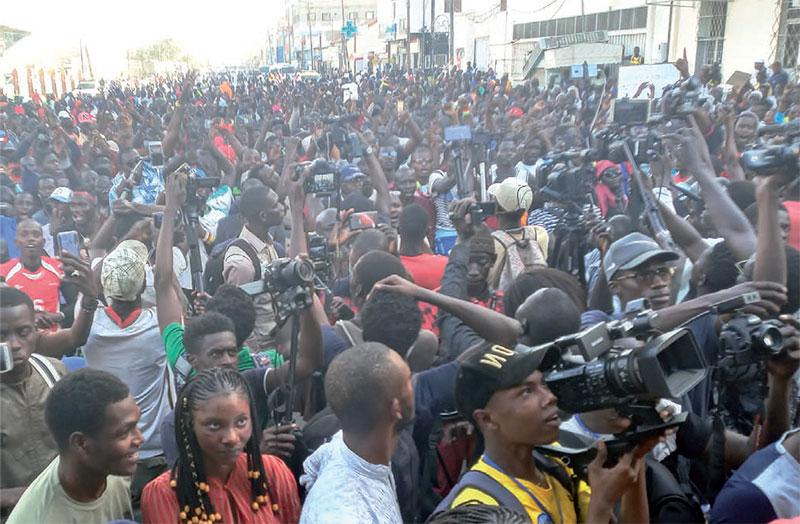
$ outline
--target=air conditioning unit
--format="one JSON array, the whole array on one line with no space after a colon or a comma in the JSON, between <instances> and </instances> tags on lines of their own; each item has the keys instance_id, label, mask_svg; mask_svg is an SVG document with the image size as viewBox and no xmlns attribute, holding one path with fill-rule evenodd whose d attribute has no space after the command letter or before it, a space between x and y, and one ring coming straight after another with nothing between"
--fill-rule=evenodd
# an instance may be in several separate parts
<instances>
[{"instance_id":1,"label":"air conditioning unit","mask_svg":"<svg viewBox=\"0 0 800 524\"><path fill-rule=\"evenodd\" d=\"M654 61L657 63L665 63L668 59L667 54L668 46L668 42L663 42L658 44L657 51L657 55Z\"/></svg>"}]
</instances>

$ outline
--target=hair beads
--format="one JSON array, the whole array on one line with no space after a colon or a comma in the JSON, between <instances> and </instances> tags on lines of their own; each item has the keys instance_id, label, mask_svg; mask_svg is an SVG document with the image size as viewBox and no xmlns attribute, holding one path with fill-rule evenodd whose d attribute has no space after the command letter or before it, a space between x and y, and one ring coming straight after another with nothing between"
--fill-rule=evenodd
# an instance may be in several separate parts
<instances>
[{"instance_id":1,"label":"hair beads","mask_svg":"<svg viewBox=\"0 0 800 524\"><path fill-rule=\"evenodd\" d=\"M213 508L210 496L210 486L206 475L202 452L195 436L192 423L192 409L197 409L216 396L236 393L248 399L251 414L255 413L255 407L244 378L235 371L223 369L214 369L199 374L187 383L182 391L175 411L176 425L176 439L180 444L178 461L171 474L170 485L176 492L179 508L182 508L178 515L182 523L202 524L222 522L222 515ZM262 506L268 506L274 513L279 510L278 504L270 504L271 500L276 500L272 493L266 476L259 446L261 429L254 424L251 436L243 449L247 455L247 477L250 483L252 497L251 508L252 512L259 512Z\"/></svg>"}]
</instances>

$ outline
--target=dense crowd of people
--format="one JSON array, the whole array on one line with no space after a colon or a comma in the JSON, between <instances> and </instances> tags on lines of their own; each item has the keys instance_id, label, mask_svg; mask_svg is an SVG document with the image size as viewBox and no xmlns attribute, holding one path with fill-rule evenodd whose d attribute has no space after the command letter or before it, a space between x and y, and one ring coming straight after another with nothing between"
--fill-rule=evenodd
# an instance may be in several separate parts
<instances>
[{"instance_id":1,"label":"dense crowd of people","mask_svg":"<svg viewBox=\"0 0 800 524\"><path fill-rule=\"evenodd\" d=\"M0 404L0 511L7 523L194 522L408 523L413 522L761 522L800 517L800 190L798 170L800 87L780 66L757 63L750 83L727 90L708 66L692 75L685 57L675 63L682 80L663 91L643 84L633 101L617 99L613 77L511 83L508 77L473 68L411 71L390 68L310 79L258 72L226 74L188 72L143 83L107 82L97 96L34 96L31 101L0 94Z\"/></svg>"}]
</instances>

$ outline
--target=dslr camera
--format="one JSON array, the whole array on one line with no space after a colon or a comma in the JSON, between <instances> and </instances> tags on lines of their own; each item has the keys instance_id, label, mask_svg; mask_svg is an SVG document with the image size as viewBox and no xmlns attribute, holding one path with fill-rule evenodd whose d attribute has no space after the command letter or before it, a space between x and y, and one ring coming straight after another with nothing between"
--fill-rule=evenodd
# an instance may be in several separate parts
<instances>
[{"instance_id":1,"label":"dslr camera","mask_svg":"<svg viewBox=\"0 0 800 524\"><path fill-rule=\"evenodd\" d=\"M724 369L734 367L744 367L762 362L771 357L779 355L783 351L784 339L780 329L785 325L776 319L762 320L757 316L741 311L745 306L760 300L760 295L756 292L744 294L714 306L714 310L719 314L734 313L731 319L722 326L719 337L720 359L720 367Z\"/></svg>"},{"instance_id":2,"label":"dslr camera","mask_svg":"<svg viewBox=\"0 0 800 524\"><path fill-rule=\"evenodd\" d=\"M292 315L306 309L310 308L313 302L313 282L315 277L314 266L310 260L296 258L282 258L262 266L262 280L241 285L240 288L252 295L270 293L272 306L276 316L276 323L280 326Z\"/></svg>"}]
</instances>

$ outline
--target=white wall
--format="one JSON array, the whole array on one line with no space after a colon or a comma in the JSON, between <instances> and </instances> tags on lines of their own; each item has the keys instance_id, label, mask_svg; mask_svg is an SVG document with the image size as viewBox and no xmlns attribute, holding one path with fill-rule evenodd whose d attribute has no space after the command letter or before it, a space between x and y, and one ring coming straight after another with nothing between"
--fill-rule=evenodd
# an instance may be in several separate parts
<instances>
[{"instance_id":1,"label":"white wall","mask_svg":"<svg viewBox=\"0 0 800 524\"><path fill-rule=\"evenodd\" d=\"M775 0L738 0L727 5L728 13L725 32L726 36L723 49L723 58L721 66L724 81L736 70L752 72L754 60L761 59L768 61L774 58L773 50L775 44L772 40L776 16Z\"/></svg>"}]
</instances>

